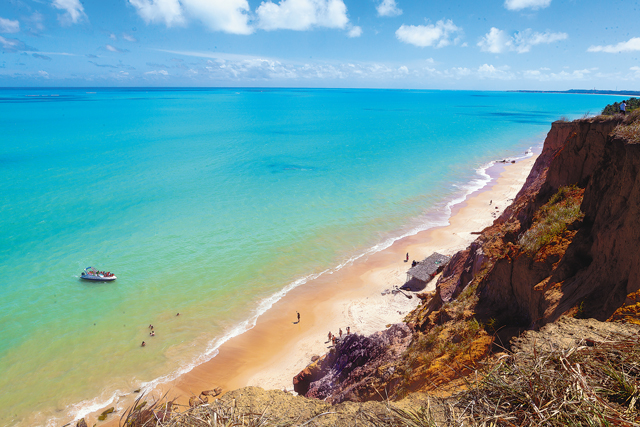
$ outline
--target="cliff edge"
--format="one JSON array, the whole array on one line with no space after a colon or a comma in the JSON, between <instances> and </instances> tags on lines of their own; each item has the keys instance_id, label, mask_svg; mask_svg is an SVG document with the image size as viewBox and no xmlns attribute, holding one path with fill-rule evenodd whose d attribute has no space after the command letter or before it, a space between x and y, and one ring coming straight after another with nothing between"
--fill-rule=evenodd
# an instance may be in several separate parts
<instances>
[{"instance_id":1,"label":"cliff edge","mask_svg":"<svg viewBox=\"0 0 640 427\"><path fill-rule=\"evenodd\" d=\"M637 126L639 115L632 117L598 117L570 122L554 122L542 150L525 184L511 205L465 250L454 255L438 281L434 295L422 295L423 303L405 318L408 334L400 326L368 338L351 337L341 342L326 356L300 373L293 381L298 393L332 402L398 399L412 392L425 391L446 394L466 387L460 379L474 372L488 356L509 348L511 340L527 330L536 330L563 317L636 321L640 305L640 257L636 252L640 239L640 145L620 129Z\"/></svg>"}]
</instances>

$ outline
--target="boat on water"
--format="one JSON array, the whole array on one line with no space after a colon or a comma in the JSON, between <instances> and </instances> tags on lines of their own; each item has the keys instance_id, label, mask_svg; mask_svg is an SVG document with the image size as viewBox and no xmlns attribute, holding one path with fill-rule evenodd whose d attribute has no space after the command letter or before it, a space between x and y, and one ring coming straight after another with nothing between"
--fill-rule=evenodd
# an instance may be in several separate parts
<instances>
[{"instance_id":1,"label":"boat on water","mask_svg":"<svg viewBox=\"0 0 640 427\"><path fill-rule=\"evenodd\" d=\"M80 278L85 280L96 281L113 281L117 279L117 278L113 273L109 272L99 271L92 267L87 267L81 274Z\"/></svg>"}]
</instances>

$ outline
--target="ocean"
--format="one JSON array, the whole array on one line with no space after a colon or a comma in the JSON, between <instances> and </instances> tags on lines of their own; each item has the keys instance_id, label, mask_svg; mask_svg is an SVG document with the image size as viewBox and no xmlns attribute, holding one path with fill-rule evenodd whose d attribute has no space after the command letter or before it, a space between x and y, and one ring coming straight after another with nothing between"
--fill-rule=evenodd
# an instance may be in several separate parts
<instances>
[{"instance_id":1,"label":"ocean","mask_svg":"<svg viewBox=\"0 0 640 427\"><path fill-rule=\"evenodd\" d=\"M0 402L0 426L61 425L138 388L168 379L213 356L221 343L251 327L257 317L286 292L313 277L340 268L355 259L390 245L394 240L446 222L453 202L488 183L485 170L496 160L521 157L529 148L539 146L554 120L596 113L619 97L592 95L458 91L306 89L177 89L33 88L0 90ZM93 283L79 280L83 268L92 266L118 275L113 283ZM156 324L156 337L149 337L149 324Z\"/></svg>"}]
</instances>

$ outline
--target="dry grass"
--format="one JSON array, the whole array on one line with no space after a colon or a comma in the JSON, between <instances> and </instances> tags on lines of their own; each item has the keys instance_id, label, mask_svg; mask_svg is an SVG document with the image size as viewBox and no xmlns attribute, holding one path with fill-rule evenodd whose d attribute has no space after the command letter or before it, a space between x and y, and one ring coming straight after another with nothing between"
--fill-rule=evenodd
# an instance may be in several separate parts
<instances>
[{"instance_id":1,"label":"dry grass","mask_svg":"<svg viewBox=\"0 0 640 427\"><path fill-rule=\"evenodd\" d=\"M640 426L639 402L640 394L640 343L637 336L632 339L623 338L619 340L582 346L563 351L536 351L532 354L521 354L505 356L493 367L482 381L465 394L458 403L458 407L472 407L473 416L467 418L468 425L525 426Z\"/></svg>"},{"instance_id":2,"label":"dry grass","mask_svg":"<svg viewBox=\"0 0 640 427\"><path fill-rule=\"evenodd\" d=\"M516 426L611 426L640 427L640 336L615 338L601 343L587 342L583 345L565 350L546 350L534 349L531 354L523 352L503 356L487 370L485 376L469 386L467 391L447 399L432 399L437 405L437 411L428 403L407 410L388 402L379 403L385 409L374 411L361 406L358 411L335 418L338 409L314 415L307 419L281 420L267 408L256 412L236 409L234 401L219 400L189 408L180 408L170 402L161 405L157 402L148 406L141 403L142 397L136 402L136 406L123 415L120 425L130 427L218 427L244 426L251 427L274 426L369 426L373 427Z\"/></svg>"},{"instance_id":3,"label":"dry grass","mask_svg":"<svg viewBox=\"0 0 640 427\"><path fill-rule=\"evenodd\" d=\"M624 117L623 123L617 126L612 133L613 136L623 139L629 142L629 143L638 144L640 143L640 109L636 109Z\"/></svg>"},{"instance_id":4,"label":"dry grass","mask_svg":"<svg viewBox=\"0 0 640 427\"><path fill-rule=\"evenodd\" d=\"M566 230L568 225L582 218L583 214L580 210L580 205L582 201L583 191L574 186L561 187L555 195L542 207L535 213L533 225L519 239L519 244L523 251L532 254L536 253L540 248L552 241Z\"/></svg>"}]
</instances>

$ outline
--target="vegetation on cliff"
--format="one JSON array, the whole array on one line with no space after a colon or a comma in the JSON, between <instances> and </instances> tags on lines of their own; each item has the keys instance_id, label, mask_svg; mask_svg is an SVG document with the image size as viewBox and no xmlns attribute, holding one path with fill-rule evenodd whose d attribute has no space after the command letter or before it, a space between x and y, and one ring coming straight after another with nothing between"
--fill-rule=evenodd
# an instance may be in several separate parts
<instances>
[{"instance_id":1,"label":"vegetation on cliff","mask_svg":"<svg viewBox=\"0 0 640 427\"><path fill-rule=\"evenodd\" d=\"M620 113L620 108L621 102L617 103L610 104L605 107L602 112L603 115L614 115ZM640 108L640 98L636 98L632 97L631 99L625 100L626 104L627 112L635 109Z\"/></svg>"},{"instance_id":2,"label":"vegetation on cliff","mask_svg":"<svg viewBox=\"0 0 640 427\"><path fill-rule=\"evenodd\" d=\"M580 211L580 205L582 201L584 190L574 186L563 186L558 191L547 203L538 210L534 216L533 225L518 239L518 243L523 251L532 254L537 253L544 245L548 244L564 233L568 225L583 218L584 214Z\"/></svg>"},{"instance_id":3,"label":"vegetation on cliff","mask_svg":"<svg viewBox=\"0 0 640 427\"><path fill-rule=\"evenodd\" d=\"M620 125L617 126L613 133L615 137L622 139L635 144L640 144L640 109L636 109L636 110L628 114Z\"/></svg>"}]
</instances>

